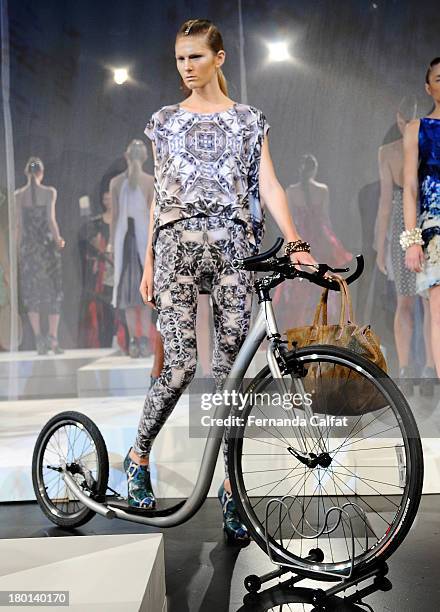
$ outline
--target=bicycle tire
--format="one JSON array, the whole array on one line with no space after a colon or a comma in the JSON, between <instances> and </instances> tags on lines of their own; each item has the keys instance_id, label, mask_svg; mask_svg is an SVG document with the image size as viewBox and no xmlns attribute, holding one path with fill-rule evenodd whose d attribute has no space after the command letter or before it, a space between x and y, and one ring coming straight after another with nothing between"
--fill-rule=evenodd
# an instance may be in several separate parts
<instances>
[{"instance_id":1,"label":"bicycle tire","mask_svg":"<svg viewBox=\"0 0 440 612\"><path fill-rule=\"evenodd\" d=\"M92 519L96 513L78 501L82 508L77 512L64 516L58 511L56 506L50 502L44 482L43 473L43 465L44 453L52 436L64 426L76 426L83 431L85 430L93 442L96 452L98 466L97 471L96 487L93 495L103 496L107 489L109 470L108 454L104 440L96 424L88 417L81 413L73 411L65 411L54 416L45 424L38 437L34 449L32 463L32 478L35 495L40 508L50 521L65 528L75 528L83 525Z\"/></svg>"},{"instance_id":2,"label":"bicycle tire","mask_svg":"<svg viewBox=\"0 0 440 612\"><path fill-rule=\"evenodd\" d=\"M374 379L376 385L386 397L390 398L400 417L406 437L406 451L410 460L410 473L406 486L407 492L403 506L399 508L398 514L393 522L391 531L362 559L357 562L354 569L357 573L384 561L391 556L404 540L415 518L422 493L423 479L423 458L421 442L417 426L408 403L395 383L376 365L347 349L323 345L315 345L286 353L286 361L289 368L298 362L307 363L320 358L334 359L338 363L350 363L355 369L359 368ZM235 424L231 429L228 452L228 458L232 491L241 517L255 542L267 553L267 548L264 536L264 528L253 511L243 480L242 457L244 426ZM316 563L306 562L298 563L298 557L289 558L272 537L270 544L271 553L277 564L296 563L295 573L317 580L339 580L338 576L327 575L327 570L344 577L347 567L344 563L339 567L327 563L322 563L322 571L312 571L308 568ZM257 394L273 380L268 365L257 374L245 391ZM231 416L241 417L244 423L251 409L249 400L244 408L234 407Z\"/></svg>"}]
</instances>

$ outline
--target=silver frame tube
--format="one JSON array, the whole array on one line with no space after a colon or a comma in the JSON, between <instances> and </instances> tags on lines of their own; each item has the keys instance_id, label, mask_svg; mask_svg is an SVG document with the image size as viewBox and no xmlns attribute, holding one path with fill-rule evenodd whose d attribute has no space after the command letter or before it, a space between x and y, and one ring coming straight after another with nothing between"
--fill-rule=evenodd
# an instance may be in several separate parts
<instances>
[{"instance_id":1,"label":"silver frame tube","mask_svg":"<svg viewBox=\"0 0 440 612\"><path fill-rule=\"evenodd\" d=\"M132 514L111 505L111 501L104 505L90 499L78 486L74 479L63 470L62 474L66 484L79 499L87 506L108 518L117 518L146 525L164 528L180 525L190 519L200 508L207 496L212 480L225 427L213 426L209 430L197 479L193 491L182 507L172 514L166 516L150 517ZM238 389L254 356L266 335L266 313L269 309L273 313L271 303L263 303L260 306L256 319L250 330L224 383L223 390L229 392ZM215 408L214 419L225 419L229 414L231 407L225 404L221 404Z\"/></svg>"}]
</instances>

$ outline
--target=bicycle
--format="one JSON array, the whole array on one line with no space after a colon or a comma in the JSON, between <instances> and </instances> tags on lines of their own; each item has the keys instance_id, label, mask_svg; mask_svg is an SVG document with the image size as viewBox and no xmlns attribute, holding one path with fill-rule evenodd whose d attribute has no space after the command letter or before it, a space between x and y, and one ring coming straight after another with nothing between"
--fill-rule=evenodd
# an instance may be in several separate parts
<instances>
[{"instance_id":1,"label":"bicycle","mask_svg":"<svg viewBox=\"0 0 440 612\"><path fill-rule=\"evenodd\" d=\"M269 291L285 280L301 278L336 291L340 285L328 273L350 272L348 268L336 269L320 263L315 273L295 267L287 256L276 257L284 239L279 238L268 251L234 262L238 268L267 273L254 281L260 308L223 388L223 394L242 389L247 401L231 410L225 402L217 406L214 417L222 422L228 416L237 417L230 428L229 459L231 487L239 512L253 539L278 566L293 568L298 575L315 579L335 581L369 571L386 560L404 540L415 518L422 492L423 458L419 433L408 403L394 382L378 367L350 350L322 345L288 349L278 330ZM36 498L44 514L57 525L74 528L84 524L97 513L111 519L117 518L163 529L183 523L199 510L209 491L225 425L213 425L209 430L197 480L190 497L169 508L144 510L129 507L124 496L108 487L109 462L105 443L96 425L86 416L78 412L63 412L51 418L39 434L33 454L32 475ZM374 406L367 403L360 415L350 414L348 382L354 379L371 388ZM265 337L267 364L246 387L244 375ZM303 396L297 407L267 405L275 391ZM335 412L335 401L348 420L342 427L326 417ZM356 269L345 279L351 284L363 271L363 256L358 254ZM277 414L286 419L291 414L291 426L278 425ZM339 374L329 395L332 369ZM303 418L305 425L292 426L294 417ZM304 401L308 389L315 402ZM311 552L305 548L308 541L316 547ZM263 396L260 402L253 399L259 393ZM314 373L311 387L309 372ZM271 417L263 421L269 409Z\"/></svg>"}]
</instances>

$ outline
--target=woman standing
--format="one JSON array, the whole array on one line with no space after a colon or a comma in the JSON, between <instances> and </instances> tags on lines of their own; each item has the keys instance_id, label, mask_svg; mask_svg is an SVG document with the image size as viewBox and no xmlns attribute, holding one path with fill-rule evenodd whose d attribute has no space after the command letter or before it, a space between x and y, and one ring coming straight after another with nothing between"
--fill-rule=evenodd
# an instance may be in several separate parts
<instances>
[{"instance_id":1,"label":"woman standing","mask_svg":"<svg viewBox=\"0 0 440 612\"><path fill-rule=\"evenodd\" d=\"M19 274L21 298L28 315L35 337L37 352L41 355L51 350L56 354L64 353L58 343L58 327L63 296L62 283L61 250L65 245L65 240L61 237L56 219L55 208L57 193L55 188L42 185L44 170L43 162L38 157L31 157L26 164L25 171L28 181L26 185L15 192L15 200L17 208L18 230L17 243L19 247ZM43 308L48 312L49 326L49 334L46 339L41 335L40 320L40 313Z\"/></svg>"},{"instance_id":2,"label":"woman standing","mask_svg":"<svg viewBox=\"0 0 440 612\"><path fill-rule=\"evenodd\" d=\"M403 195L405 227L400 240L402 248L406 252L405 257L406 264L409 270L416 272L416 291L424 297L428 297L431 317L431 342L437 377L440 377L440 57L436 57L429 65L425 79L425 91L433 98L434 108L429 115L419 120L414 120L409 123L404 133L404 191ZM417 197L419 197L419 206L420 220L417 228Z\"/></svg>"},{"instance_id":3,"label":"woman standing","mask_svg":"<svg viewBox=\"0 0 440 612\"><path fill-rule=\"evenodd\" d=\"M148 242L140 291L145 302L157 308L164 348L164 366L146 398L136 440L124 463L128 479L128 499L131 506L152 508L155 504L148 466L148 458L152 443L185 389L194 377L197 362L195 329L197 302L201 279L210 276L215 334L212 369L216 384L220 389L248 332L252 298L252 272L234 269L232 260L256 254L263 232L263 217L259 197L260 192L288 242L286 251L296 263L317 264L308 252L308 245L300 240L288 210L286 195L275 175L270 155L267 136L269 126L262 112L253 107L235 102L228 97L226 81L221 70L225 55L221 33L209 20L188 20L178 31L175 44L176 62L187 97L185 103L166 106L154 113L144 132L152 140L155 159L155 199L152 206ZM225 451L226 477L219 491L224 520L224 530L237 541L248 541L248 534L238 515L232 498L227 469L227 456Z\"/></svg>"},{"instance_id":4,"label":"woman standing","mask_svg":"<svg viewBox=\"0 0 440 612\"><path fill-rule=\"evenodd\" d=\"M146 252L148 229L149 209L153 195L153 177L142 170L142 166L148 157L145 144L139 140L134 140L128 145L125 155L128 167L126 171L113 178L110 183L112 214L110 229L110 240L107 251L114 253L114 267L113 306L124 312L129 333L129 355L134 358L148 356L147 340L150 322L149 313L142 307L142 302L139 292L139 286L142 275L142 264ZM138 314L140 318L141 336L137 332L137 324Z\"/></svg>"},{"instance_id":5,"label":"woman standing","mask_svg":"<svg viewBox=\"0 0 440 612\"><path fill-rule=\"evenodd\" d=\"M377 266L382 273L387 275L388 279L394 281L397 298L397 305L394 318L394 336L399 366L400 385L406 395L412 395L414 371L410 354L413 333L416 289L416 275L405 266L405 255L400 246L400 236L404 228L403 191L403 138L407 125L414 118L417 107L415 100L403 98L396 115L396 123L400 136L393 141L380 147L378 156L380 180L380 195L377 222ZM423 299L424 311L424 331L426 362L423 373L423 381L420 388L422 395L433 395L432 378L435 374L431 348L429 323L430 315L427 301Z\"/></svg>"},{"instance_id":6,"label":"woman standing","mask_svg":"<svg viewBox=\"0 0 440 612\"><path fill-rule=\"evenodd\" d=\"M110 191L103 191L101 198L102 213L91 218L82 228L80 234L80 247L82 254L83 265L84 293L82 303L82 314L80 318L80 345L90 348L103 347L108 347L112 345L115 327L115 315L112 303L114 273L111 255L106 252L109 243L112 214L112 205Z\"/></svg>"},{"instance_id":7,"label":"woman standing","mask_svg":"<svg viewBox=\"0 0 440 612\"><path fill-rule=\"evenodd\" d=\"M332 266L344 266L353 259L353 255L345 249L343 245L334 232L330 217L329 206L329 190L327 185L316 180L318 169L318 162L315 156L309 153L301 157L299 168L299 175L300 181L289 186L286 190L290 213L294 219L298 232L314 245L314 255L319 261L327 263ZM310 323L310 317L319 301L321 292L320 288L310 283L303 283L299 286L294 283L286 283L285 286L280 285L277 289L274 296L274 303L278 298L283 301L278 304L281 316L279 318L283 328L307 325ZM338 295L329 295L329 311L333 314L339 303ZM295 308L290 307L295 302Z\"/></svg>"}]
</instances>

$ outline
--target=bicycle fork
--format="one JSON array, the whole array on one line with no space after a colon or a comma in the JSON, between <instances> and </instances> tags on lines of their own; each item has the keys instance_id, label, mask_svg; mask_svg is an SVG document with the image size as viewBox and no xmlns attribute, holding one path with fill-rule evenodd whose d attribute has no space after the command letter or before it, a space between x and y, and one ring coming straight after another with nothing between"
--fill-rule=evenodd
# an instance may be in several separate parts
<instances>
[{"instance_id":1,"label":"bicycle fork","mask_svg":"<svg viewBox=\"0 0 440 612\"><path fill-rule=\"evenodd\" d=\"M268 345L266 351L266 359L273 378L276 382L279 390L283 398L292 398L292 393L283 374L287 373L287 365L285 359L286 350L284 341L281 341L272 306L272 304L269 300L265 305L266 331L267 331ZM290 373L296 397L302 398L301 402L301 406L304 413L307 425L306 431L308 436L315 440L312 444L313 449L316 450L316 445L320 446L320 442L322 435L317 427L313 423L312 419L313 415L310 405L305 399L306 394L302 378L306 373L305 368L300 364L297 372ZM294 432L298 445L299 449L291 449L292 454L299 456L305 456L309 454L310 450L307 444L307 439L303 432L301 427L294 427ZM289 403L287 408L283 406L286 411L291 411L294 417L297 416L293 403Z\"/></svg>"}]
</instances>

